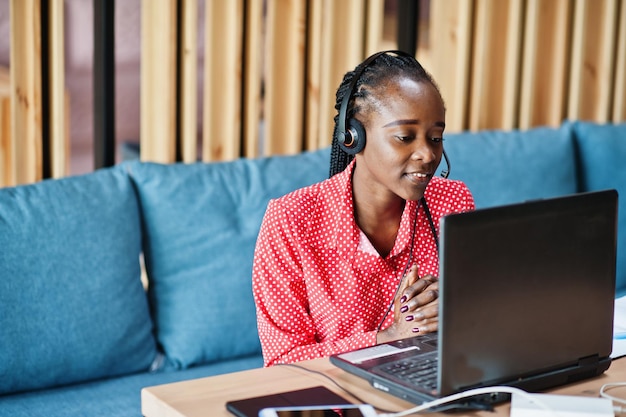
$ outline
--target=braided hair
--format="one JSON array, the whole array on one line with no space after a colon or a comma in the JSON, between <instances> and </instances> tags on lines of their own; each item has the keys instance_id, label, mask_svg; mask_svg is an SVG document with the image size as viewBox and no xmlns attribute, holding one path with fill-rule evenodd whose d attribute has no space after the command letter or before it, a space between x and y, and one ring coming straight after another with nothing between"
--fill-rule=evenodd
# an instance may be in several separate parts
<instances>
[{"instance_id":1,"label":"braided hair","mask_svg":"<svg viewBox=\"0 0 626 417\"><path fill-rule=\"evenodd\" d=\"M339 145L338 132L339 109L346 94L351 94L350 85L356 74L361 74L356 84L346 113L348 118L352 118L363 110L362 104L370 97L374 88L389 80L396 79L402 76L409 77L418 82L427 82L433 85L439 93L438 87L431 76L416 59L410 56L401 54L393 54L389 53L382 53L373 61L368 64L364 61L353 70L346 73L336 92L336 101L335 108L338 112L334 118L334 125L329 176L332 176L344 170L355 156L345 152Z\"/></svg>"}]
</instances>

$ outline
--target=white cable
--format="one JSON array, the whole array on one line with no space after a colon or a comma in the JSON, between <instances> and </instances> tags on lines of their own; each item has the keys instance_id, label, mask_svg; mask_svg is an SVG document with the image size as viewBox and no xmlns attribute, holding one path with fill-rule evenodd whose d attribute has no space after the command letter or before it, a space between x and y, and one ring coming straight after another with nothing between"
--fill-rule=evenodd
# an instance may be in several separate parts
<instances>
[{"instance_id":1,"label":"white cable","mask_svg":"<svg viewBox=\"0 0 626 417\"><path fill-rule=\"evenodd\" d=\"M518 388L506 386L495 386L491 387L487 387L474 389L448 396L425 403L418 406L401 412L395 413L379 414L378 417L401 417L425 411L429 409L465 398L477 395L497 393L504 393L517 394L524 397L535 404L549 412L555 416L559 416L559 413L540 400L536 396L532 396L525 391Z\"/></svg>"},{"instance_id":2,"label":"white cable","mask_svg":"<svg viewBox=\"0 0 626 417\"><path fill-rule=\"evenodd\" d=\"M618 383L607 383L603 385L600 389L600 396L621 404L626 404L626 399L613 396L605 392L609 389L618 387L622 387L626 386L626 382L620 382Z\"/></svg>"}]
</instances>

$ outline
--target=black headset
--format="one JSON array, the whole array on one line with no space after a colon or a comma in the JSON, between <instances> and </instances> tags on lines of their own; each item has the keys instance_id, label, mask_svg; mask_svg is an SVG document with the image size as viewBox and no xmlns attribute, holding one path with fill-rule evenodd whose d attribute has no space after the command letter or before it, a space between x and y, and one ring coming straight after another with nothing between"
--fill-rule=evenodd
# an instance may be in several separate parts
<instances>
[{"instance_id":1,"label":"black headset","mask_svg":"<svg viewBox=\"0 0 626 417\"><path fill-rule=\"evenodd\" d=\"M398 50L387 50L378 52L370 56L361 64L361 68L355 72L349 85L348 90L341 102L338 116L337 137L337 141L341 149L348 154L354 155L360 152L364 149L366 141L366 134L365 129L361 122L354 118L349 118L347 112L349 103L356 89L358 81L368 67L380 56L386 54L391 54L416 59L411 54ZM447 178L450 171L450 162L444 149L443 155L448 169L441 171L441 177Z\"/></svg>"}]
</instances>

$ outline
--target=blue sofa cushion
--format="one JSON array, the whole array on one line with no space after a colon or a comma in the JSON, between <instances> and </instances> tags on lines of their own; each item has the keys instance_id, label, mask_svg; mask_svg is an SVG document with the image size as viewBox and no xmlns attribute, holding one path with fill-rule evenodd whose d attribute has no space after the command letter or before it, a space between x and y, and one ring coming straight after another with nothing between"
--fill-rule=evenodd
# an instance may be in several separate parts
<instances>
[{"instance_id":1,"label":"blue sofa cushion","mask_svg":"<svg viewBox=\"0 0 626 417\"><path fill-rule=\"evenodd\" d=\"M146 372L109 379L105 379L81 384L4 396L0 396L0 416L21 417L73 417L77 416L100 417L141 417L141 389L146 387L211 376L228 372L234 372L259 367L263 364L262 356L258 355L172 372Z\"/></svg>"},{"instance_id":2,"label":"blue sofa cushion","mask_svg":"<svg viewBox=\"0 0 626 417\"><path fill-rule=\"evenodd\" d=\"M626 162L626 123L616 124L600 124L588 122L573 122L572 125L578 149L578 157L581 168L580 191L593 191L607 189L617 189L619 196L618 211L617 274L616 285L617 295L626 295L626 170L621 168Z\"/></svg>"},{"instance_id":3,"label":"blue sofa cushion","mask_svg":"<svg viewBox=\"0 0 626 417\"><path fill-rule=\"evenodd\" d=\"M146 294L141 283L140 257L141 235L139 212L136 198L131 182L122 170L112 168L86 175L9 188L0 189L0 318L0 393L30 390L147 370L157 354Z\"/></svg>"},{"instance_id":4,"label":"blue sofa cushion","mask_svg":"<svg viewBox=\"0 0 626 417\"><path fill-rule=\"evenodd\" d=\"M159 344L165 355L164 368L183 368L196 364L203 364L253 354L260 352L251 282L253 254L260 225L269 200L306 185L322 180L328 176L330 154L328 149L292 156L279 156L256 159L242 159L230 162L162 165L154 163L130 162L128 168L137 188L144 215L146 241L143 246L149 283L149 292Z\"/></svg>"},{"instance_id":5,"label":"blue sofa cushion","mask_svg":"<svg viewBox=\"0 0 626 417\"><path fill-rule=\"evenodd\" d=\"M446 134L444 146L451 162L450 178L464 181L473 194L477 208L509 204L535 199L553 197L577 192L577 185L574 144L571 129L563 127L557 129L541 127L527 130L466 132L454 134Z\"/></svg>"}]
</instances>

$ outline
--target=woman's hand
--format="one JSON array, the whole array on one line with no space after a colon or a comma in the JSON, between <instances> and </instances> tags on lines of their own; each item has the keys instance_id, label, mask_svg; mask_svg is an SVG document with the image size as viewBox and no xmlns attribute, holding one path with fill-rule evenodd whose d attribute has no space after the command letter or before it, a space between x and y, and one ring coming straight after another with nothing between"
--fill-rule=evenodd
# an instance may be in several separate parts
<instances>
[{"instance_id":1,"label":"woman's hand","mask_svg":"<svg viewBox=\"0 0 626 417\"><path fill-rule=\"evenodd\" d=\"M430 274L419 278L417 267L414 263L407 274L394 303L394 323L386 329L377 334L377 342L380 343L438 331L438 279Z\"/></svg>"}]
</instances>

